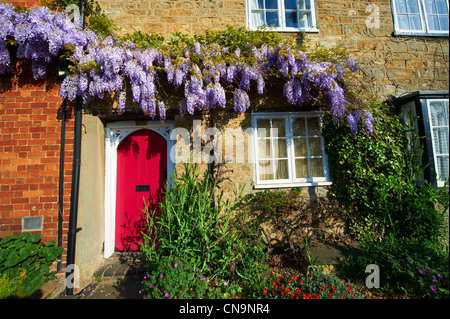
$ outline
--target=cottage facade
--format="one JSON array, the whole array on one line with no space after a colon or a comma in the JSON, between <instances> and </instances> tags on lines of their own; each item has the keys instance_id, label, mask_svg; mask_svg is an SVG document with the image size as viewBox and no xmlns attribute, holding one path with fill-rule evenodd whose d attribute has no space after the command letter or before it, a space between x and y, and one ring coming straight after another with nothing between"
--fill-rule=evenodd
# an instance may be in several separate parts
<instances>
[{"instance_id":1,"label":"cottage facade","mask_svg":"<svg viewBox=\"0 0 450 319\"><path fill-rule=\"evenodd\" d=\"M162 123L132 112L121 115L109 112L111 108L98 104L82 115L81 162L75 260L80 272L81 287L92 279L92 274L103 260L118 250L137 249L132 243L137 233L131 227L139 218L129 213L128 204L148 193L151 198L179 166L174 159L183 154L183 146L198 145L202 153L197 161L204 165L210 160L206 140L212 136L221 138L220 163L226 163L222 176L221 188L230 193L241 188L248 192L266 188L303 187L310 193L324 193L332 181L328 171L328 161L320 133L321 115L313 110L300 112L287 104L278 92L271 92L263 98L254 98L251 113L238 114L231 111L183 117L174 112ZM449 175L448 131L449 41L448 13L449 5L447 0L376 0L372 1L316 0L295 1L259 0L146 0L128 1L102 0L98 3L122 29L123 33L136 30L154 33L168 37L174 32L192 34L211 29L222 29L228 26L256 28L266 24L287 36L300 34L304 44L331 47L341 45L351 53L378 99L395 102L405 114L413 111L419 116L418 129L428 140L426 157L432 165L428 174L431 181L437 173L441 183ZM72 172L74 119L69 104L65 126L61 120L63 110L57 80L37 82L31 79L26 62L19 61L16 76L2 78L0 101L0 237L27 231L42 233L44 241L60 239L62 246L67 247ZM40 2L8 1L14 4L29 6ZM255 129L266 129L264 134L246 134ZM61 150L65 150L63 166L60 161ZM49 78L56 79L57 65ZM270 133L273 128L279 129L277 136ZM119 188L128 185L132 192ZM175 145L176 137L183 142ZM125 212L118 217L118 210Z\"/></svg>"}]
</instances>

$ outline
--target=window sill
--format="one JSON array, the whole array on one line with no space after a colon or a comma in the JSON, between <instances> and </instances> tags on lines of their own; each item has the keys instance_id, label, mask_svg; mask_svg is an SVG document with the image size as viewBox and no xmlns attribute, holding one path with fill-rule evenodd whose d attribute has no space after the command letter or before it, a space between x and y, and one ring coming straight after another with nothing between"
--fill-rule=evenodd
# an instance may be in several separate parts
<instances>
[{"instance_id":1,"label":"window sill","mask_svg":"<svg viewBox=\"0 0 450 319\"><path fill-rule=\"evenodd\" d=\"M282 188L301 187L307 187L324 186L328 186L332 184L332 182L330 181L320 181L318 182L309 182L289 183L284 183L276 184L278 183L264 184L255 184L254 187L256 189L278 188Z\"/></svg>"},{"instance_id":2,"label":"window sill","mask_svg":"<svg viewBox=\"0 0 450 319\"><path fill-rule=\"evenodd\" d=\"M396 36L408 36L427 37L449 37L449 33L441 32L443 33L434 33L416 32L398 31L394 31L393 35Z\"/></svg>"},{"instance_id":3,"label":"window sill","mask_svg":"<svg viewBox=\"0 0 450 319\"><path fill-rule=\"evenodd\" d=\"M287 32L285 33L292 32L296 32L315 33L319 33L319 29L315 28L304 29L290 28L271 28L269 27L264 29L249 27L250 30L255 31L259 31L278 32Z\"/></svg>"}]
</instances>

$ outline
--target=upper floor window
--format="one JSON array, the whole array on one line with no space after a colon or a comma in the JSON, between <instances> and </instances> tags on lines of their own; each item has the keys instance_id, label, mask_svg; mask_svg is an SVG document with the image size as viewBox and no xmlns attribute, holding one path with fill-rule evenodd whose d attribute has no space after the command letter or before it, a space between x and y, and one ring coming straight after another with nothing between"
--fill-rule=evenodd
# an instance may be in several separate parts
<instances>
[{"instance_id":1,"label":"upper floor window","mask_svg":"<svg viewBox=\"0 0 450 319\"><path fill-rule=\"evenodd\" d=\"M248 24L249 28L255 29L259 27L267 27L271 30L278 31L317 31L316 24L314 4L314 0L247 0L248 14Z\"/></svg>"},{"instance_id":2,"label":"upper floor window","mask_svg":"<svg viewBox=\"0 0 450 319\"><path fill-rule=\"evenodd\" d=\"M392 8L394 19L395 30L397 34L426 35L449 35L449 4L448 0L392 0Z\"/></svg>"}]
</instances>

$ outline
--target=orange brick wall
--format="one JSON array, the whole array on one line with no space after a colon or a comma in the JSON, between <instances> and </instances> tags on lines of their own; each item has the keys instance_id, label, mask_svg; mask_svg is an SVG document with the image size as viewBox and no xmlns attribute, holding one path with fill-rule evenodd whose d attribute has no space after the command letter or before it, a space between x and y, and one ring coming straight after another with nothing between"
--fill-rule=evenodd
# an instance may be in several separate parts
<instances>
[{"instance_id":1,"label":"orange brick wall","mask_svg":"<svg viewBox=\"0 0 450 319\"><path fill-rule=\"evenodd\" d=\"M45 82L36 82L27 71L31 67L26 63L18 63L17 74L13 77L2 77L0 89L0 239L10 234L19 235L22 231L22 222L24 217L35 216L43 216L43 227L41 231L31 231L42 234L42 241L57 240L58 234L59 157L60 151L61 120L58 119L58 110L62 104L62 100L59 94L59 84L55 81L56 65L50 67L49 80ZM65 248L67 239L66 231L68 227L70 198L73 140L73 119L69 119L66 123L66 131L64 193L64 232L63 238Z\"/></svg>"}]
</instances>

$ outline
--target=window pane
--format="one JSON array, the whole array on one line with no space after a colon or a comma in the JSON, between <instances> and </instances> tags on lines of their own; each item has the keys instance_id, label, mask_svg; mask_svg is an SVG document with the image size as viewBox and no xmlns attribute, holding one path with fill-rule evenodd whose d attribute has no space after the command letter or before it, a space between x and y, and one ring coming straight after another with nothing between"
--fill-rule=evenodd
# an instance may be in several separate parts
<instances>
[{"instance_id":1,"label":"window pane","mask_svg":"<svg viewBox=\"0 0 450 319\"><path fill-rule=\"evenodd\" d=\"M286 27L291 27L298 28L298 24L297 13L296 9L295 11L287 11L287 9L285 13Z\"/></svg>"},{"instance_id":2,"label":"window pane","mask_svg":"<svg viewBox=\"0 0 450 319\"><path fill-rule=\"evenodd\" d=\"M307 121L308 135L310 136L315 135L319 135L320 133L320 123L319 118L308 118Z\"/></svg>"},{"instance_id":3,"label":"window pane","mask_svg":"<svg viewBox=\"0 0 450 319\"><path fill-rule=\"evenodd\" d=\"M436 0L436 4L437 12L440 14L448 14L448 10L447 3L445 0ZM447 18L448 20L448 17Z\"/></svg>"},{"instance_id":4,"label":"window pane","mask_svg":"<svg viewBox=\"0 0 450 319\"><path fill-rule=\"evenodd\" d=\"M446 30L447 32L449 29L449 20L448 16L440 16L439 18L440 26L440 30L442 31Z\"/></svg>"},{"instance_id":5,"label":"window pane","mask_svg":"<svg viewBox=\"0 0 450 319\"><path fill-rule=\"evenodd\" d=\"M425 5L426 13L430 14L432 13L436 13L434 1L429 0L425 0Z\"/></svg>"},{"instance_id":6,"label":"window pane","mask_svg":"<svg viewBox=\"0 0 450 319\"><path fill-rule=\"evenodd\" d=\"M309 138L308 137L310 153L309 151L310 156L322 156L322 151L321 138L319 137L317 138Z\"/></svg>"},{"instance_id":7,"label":"window pane","mask_svg":"<svg viewBox=\"0 0 450 319\"><path fill-rule=\"evenodd\" d=\"M398 19L399 29L404 30L408 30L410 29L409 26L408 16L406 15L398 15Z\"/></svg>"},{"instance_id":8,"label":"window pane","mask_svg":"<svg viewBox=\"0 0 450 319\"><path fill-rule=\"evenodd\" d=\"M407 9L405 0L396 0L396 9L397 13L407 13Z\"/></svg>"},{"instance_id":9,"label":"window pane","mask_svg":"<svg viewBox=\"0 0 450 319\"><path fill-rule=\"evenodd\" d=\"M309 178L308 159L297 159L295 160L296 174L296 178Z\"/></svg>"},{"instance_id":10,"label":"window pane","mask_svg":"<svg viewBox=\"0 0 450 319\"><path fill-rule=\"evenodd\" d=\"M278 9L278 4L277 0L265 0L266 9Z\"/></svg>"},{"instance_id":11,"label":"window pane","mask_svg":"<svg viewBox=\"0 0 450 319\"><path fill-rule=\"evenodd\" d=\"M308 28L312 27L312 17L310 12L300 12L299 15L299 28Z\"/></svg>"},{"instance_id":12,"label":"window pane","mask_svg":"<svg viewBox=\"0 0 450 319\"><path fill-rule=\"evenodd\" d=\"M419 9L418 5L417 0L408 0L407 3L407 9L409 13L419 13Z\"/></svg>"},{"instance_id":13,"label":"window pane","mask_svg":"<svg viewBox=\"0 0 450 319\"><path fill-rule=\"evenodd\" d=\"M440 156L438 157L437 158L437 162L439 178L442 179L448 179L449 177L449 157L447 156Z\"/></svg>"},{"instance_id":14,"label":"window pane","mask_svg":"<svg viewBox=\"0 0 450 319\"><path fill-rule=\"evenodd\" d=\"M440 30L438 19L438 17L436 16L427 16L429 29L432 30Z\"/></svg>"},{"instance_id":15,"label":"window pane","mask_svg":"<svg viewBox=\"0 0 450 319\"><path fill-rule=\"evenodd\" d=\"M295 157L304 157L308 156L307 147L307 143L306 138L299 138L294 140Z\"/></svg>"},{"instance_id":16,"label":"window pane","mask_svg":"<svg viewBox=\"0 0 450 319\"><path fill-rule=\"evenodd\" d=\"M270 160L266 160L268 161L259 161L259 171L260 179L263 180L273 180L273 168L272 163L274 163Z\"/></svg>"},{"instance_id":17,"label":"window pane","mask_svg":"<svg viewBox=\"0 0 450 319\"><path fill-rule=\"evenodd\" d=\"M293 135L296 136L306 136L305 118L295 118L293 122Z\"/></svg>"},{"instance_id":18,"label":"window pane","mask_svg":"<svg viewBox=\"0 0 450 319\"><path fill-rule=\"evenodd\" d=\"M321 158L312 158L311 160L310 158L311 172L311 177L324 177L323 166L323 159Z\"/></svg>"},{"instance_id":19,"label":"window pane","mask_svg":"<svg viewBox=\"0 0 450 319\"><path fill-rule=\"evenodd\" d=\"M264 140L258 140L258 150L259 158L268 158L272 157L271 149L271 145L270 144L271 140L270 139L266 139Z\"/></svg>"},{"instance_id":20,"label":"window pane","mask_svg":"<svg viewBox=\"0 0 450 319\"><path fill-rule=\"evenodd\" d=\"M284 0L285 8L286 9L297 9L297 0Z\"/></svg>"},{"instance_id":21,"label":"window pane","mask_svg":"<svg viewBox=\"0 0 450 319\"><path fill-rule=\"evenodd\" d=\"M411 15L410 18L411 25L410 28L412 30L422 30L422 24L421 19L419 15Z\"/></svg>"},{"instance_id":22,"label":"window pane","mask_svg":"<svg viewBox=\"0 0 450 319\"><path fill-rule=\"evenodd\" d=\"M278 12L266 12L266 22L267 26L272 27L279 27L279 25Z\"/></svg>"},{"instance_id":23,"label":"window pane","mask_svg":"<svg viewBox=\"0 0 450 319\"><path fill-rule=\"evenodd\" d=\"M268 119L258 119L257 122L257 131L258 137L269 137L270 135L270 120Z\"/></svg>"},{"instance_id":24,"label":"window pane","mask_svg":"<svg viewBox=\"0 0 450 319\"><path fill-rule=\"evenodd\" d=\"M272 127L274 130L272 136L284 137L286 136L285 121L284 119L273 119L272 122Z\"/></svg>"},{"instance_id":25,"label":"window pane","mask_svg":"<svg viewBox=\"0 0 450 319\"><path fill-rule=\"evenodd\" d=\"M252 2L255 7L256 10L256 8L260 9L263 9L264 7L264 0L253 0Z\"/></svg>"},{"instance_id":26,"label":"window pane","mask_svg":"<svg viewBox=\"0 0 450 319\"><path fill-rule=\"evenodd\" d=\"M286 158L287 156L286 139L274 139L273 141L274 149L274 153L276 158Z\"/></svg>"},{"instance_id":27,"label":"window pane","mask_svg":"<svg viewBox=\"0 0 450 319\"><path fill-rule=\"evenodd\" d=\"M448 114L444 104L442 101L437 101L435 102L430 102L430 109L432 124L434 126L448 126Z\"/></svg>"},{"instance_id":28,"label":"window pane","mask_svg":"<svg viewBox=\"0 0 450 319\"><path fill-rule=\"evenodd\" d=\"M252 12L251 17L251 23L253 27L257 27L262 26L265 24L264 17L264 12L260 11L262 12Z\"/></svg>"},{"instance_id":29,"label":"window pane","mask_svg":"<svg viewBox=\"0 0 450 319\"><path fill-rule=\"evenodd\" d=\"M433 141L435 148L435 153L438 154L448 154L449 152L448 143L448 137L449 139L448 133L448 129L446 128L435 128L437 129L433 129L433 134L434 138Z\"/></svg>"},{"instance_id":30,"label":"window pane","mask_svg":"<svg viewBox=\"0 0 450 319\"><path fill-rule=\"evenodd\" d=\"M275 168L275 172L276 176L275 179L288 179L288 161L286 160L277 160L279 161L275 161L276 165Z\"/></svg>"}]
</instances>

